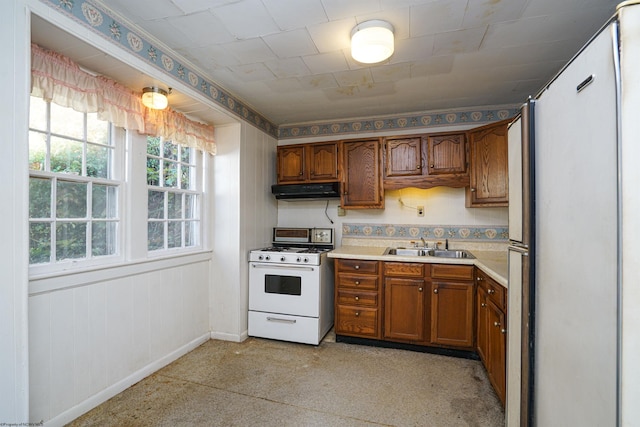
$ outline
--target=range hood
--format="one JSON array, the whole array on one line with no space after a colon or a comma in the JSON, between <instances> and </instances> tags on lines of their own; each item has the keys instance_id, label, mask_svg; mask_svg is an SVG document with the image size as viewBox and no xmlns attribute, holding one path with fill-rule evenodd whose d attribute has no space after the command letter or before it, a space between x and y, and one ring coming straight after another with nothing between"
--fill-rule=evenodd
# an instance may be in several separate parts
<instances>
[{"instance_id":1,"label":"range hood","mask_svg":"<svg viewBox=\"0 0 640 427\"><path fill-rule=\"evenodd\" d=\"M340 182L330 182L328 183L291 184L272 185L272 194L279 200L319 200L340 198Z\"/></svg>"}]
</instances>

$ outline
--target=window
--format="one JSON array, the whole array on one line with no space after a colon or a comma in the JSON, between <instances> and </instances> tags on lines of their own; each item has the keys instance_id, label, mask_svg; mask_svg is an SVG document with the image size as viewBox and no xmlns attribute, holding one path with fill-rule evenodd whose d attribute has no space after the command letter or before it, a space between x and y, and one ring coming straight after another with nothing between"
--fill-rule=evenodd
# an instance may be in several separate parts
<instances>
[{"instance_id":1,"label":"window","mask_svg":"<svg viewBox=\"0 0 640 427\"><path fill-rule=\"evenodd\" d=\"M120 223L119 198L121 183L117 178L119 174L115 167L118 149L122 142L116 143L115 130L108 122L99 120L96 114L81 113L43 100L37 97L31 97L29 127L29 226L29 254L30 264L47 266L64 264L70 261L87 261L117 255L120 250L118 235Z\"/></svg>"},{"instance_id":2,"label":"window","mask_svg":"<svg viewBox=\"0 0 640 427\"><path fill-rule=\"evenodd\" d=\"M156 251L180 248L192 248L200 245L200 205L202 197L202 191L198 178L198 158L202 156L197 150L166 141L159 137L147 137L147 144L148 225L148 235L147 246L149 251Z\"/></svg>"}]
</instances>

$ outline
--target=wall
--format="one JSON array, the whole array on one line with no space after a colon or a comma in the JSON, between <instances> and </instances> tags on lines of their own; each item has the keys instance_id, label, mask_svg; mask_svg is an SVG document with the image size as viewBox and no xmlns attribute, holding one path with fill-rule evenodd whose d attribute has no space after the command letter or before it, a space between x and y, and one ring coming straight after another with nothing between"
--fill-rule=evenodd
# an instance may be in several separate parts
<instances>
[{"instance_id":1,"label":"wall","mask_svg":"<svg viewBox=\"0 0 640 427\"><path fill-rule=\"evenodd\" d=\"M406 224L424 226L465 226L469 227L496 226L506 226L508 222L508 208L466 208L464 188L435 187L430 189L409 188L401 190L385 191L385 209L347 210L345 216L337 217L337 207L340 203L339 200L321 201L278 201L278 226L335 227L337 245L341 242L343 224L361 223L372 224L389 224L393 225ZM429 133L455 131L470 129L466 126L445 126L435 129L414 129L410 131L363 134L357 137L394 135L416 133ZM280 145L327 140L318 137L281 141ZM418 217L414 208L419 205L425 206L425 217ZM399 198L404 204L400 203Z\"/></svg>"}]
</instances>

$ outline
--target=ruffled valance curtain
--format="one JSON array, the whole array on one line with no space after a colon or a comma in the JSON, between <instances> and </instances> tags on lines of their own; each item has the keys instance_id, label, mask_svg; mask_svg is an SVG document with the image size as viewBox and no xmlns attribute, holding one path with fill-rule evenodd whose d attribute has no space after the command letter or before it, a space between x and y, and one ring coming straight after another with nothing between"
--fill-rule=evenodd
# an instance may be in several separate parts
<instances>
[{"instance_id":1,"label":"ruffled valance curtain","mask_svg":"<svg viewBox=\"0 0 640 427\"><path fill-rule=\"evenodd\" d=\"M32 43L32 95L81 112L97 113L100 119L112 122L117 126L152 136L160 136L179 144L197 148L213 154L216 152L213 126L200 123L189 119L185 116L168 108L164 110L152 110L142 105L140 93L136 93L114 81L101 76L94 76L84 71L69 58L57 53L46 50Z\"/></svg>"}]
</instances>

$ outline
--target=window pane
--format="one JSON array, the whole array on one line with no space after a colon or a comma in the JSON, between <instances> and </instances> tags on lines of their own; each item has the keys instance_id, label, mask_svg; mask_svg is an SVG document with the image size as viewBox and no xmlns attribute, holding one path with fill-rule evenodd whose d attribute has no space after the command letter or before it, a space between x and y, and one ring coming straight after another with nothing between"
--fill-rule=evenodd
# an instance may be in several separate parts
<instances>
[{"instance_id":1,"label":"window pane","mask_svg":"<svg viewBox=\"0 0 640 427\"><path fill-rule=\"evenodd\" d=\"M86 172L87 176L92 177L107 178L105 179L111 178L111 160L113 153L113 149L103 146L95 145L91 144L87 144L87 160Z\"/></svg>"},{"instance_id":2,"label":"window pane","mask_svg":"<svg viewBox=\"0 0 640 427\"><path fill-rule=\"evenodd\" d=\"M80 139L84 139L84 113L78 112L70 108L63 107L51 102L51 131L52 133Z\"/></svg>"},{"instance_id":3,"label":"window pane","mask_svg":"<svg viewBox=\"0 0 640 427\"><path fill-rule=\"evenodd\" d=\"M197 196L195 195L189 194L185 194L185 218L188 219L192 219L197 218L197 203L196 205L197 200Z\"/></svg>"},{"instance_id":4,"label":"window pane","mask_svg":"<svg viewBox=\"0 0 640 427\"><path fill-rule=\"evenodd\" d=\"M43 178L32 178L29 179L29 218L51 218L51 180Z\"/></svg>"},{"instance_id":5,"label":"window pane","mask_svg":"<svg viewBox=\"0 0 640 427\"><path fill-rule=\"evenodd\" d=\"M156 158L152 158L148 157L147 160L147 185L160 186L160 160Z\"/></svg>"},{"instance_id":6,"label":"window pane","mask_svg":"<svg viewBox=\"0 0 640 427\"><path fill-rule=\"evenodd\" d=\"M185 163L192 163L191 159L191 155L193 151L193 149L188 147L181 147L181 161Z\"/></svg>"},{"instance_id":7,"label":"window pane","mask_svg":"<svg viewBox=\"0 0 640 427\"><path fill-rule=\"evenodd\" d=\"M168 247L170 248L181 247L182 245L181 239L182 235L181 228L182 230L182 222L178 221L172 221L168 223Z\"/></svg>"},{"instance_id":8,"label":"window pane","mask_svg":"<svg viewBox=\"0 0 640 427\"><path fill-rule=\"evenodd\" d=\"M116 244L117 222L94 222L92 225L92 256L112 255L116 253Z\"/></svg>"},{"instance_id":9,"label":"window pane","mask_svg":"<svg viewBox=\"0 0 640 427\"><path fill-rule=\"evenodd\" d=\"M46 132L47 126L47 103L42 98L36 97L31 97L30 100L29 127L29 128L41 130Z\"/></svg>"},{"instance_id":10,"label":"window pane","mask_svg":"<svg viewBox=\"0 0 640 427\"><path fill-rule=\"evenodd\" d=\"M169 141L165 141L164 144L164 157L168 159L174 160L178 160L178 145L176 145Z\"/></svg>"},{"instance_id":11,"label":"window pane","mask_svg":"<svg viewBox=\"0 0 640 427\"><path fill-rule=\"evenodd\" d=\"M178 167L177 163L168 161L164 161L164 187L177 187Z\"/></svg>"},{"instance_id":12,"label":"window pane","mask_svg":"<svg viewBox=\"0 0 640 427\"><path fill-rule=\"evenodd\" d=\"M182 172L181 181L181 188L184 189L192 189L192 179L195 175L195 168L193 167L189 167L185 165L181 165L181 174Z\"/></svg>"},{"instance_id":13,"label":"window pane","mask_svg":"<svg viewBox=\"0 0 640 427\"><path fill-rule=\"evenodd\" d=\"M30 223L29 232L29 260L30 264L46 263L50 262L51 240L51 223Z\"/></svg>"},{"instance_id":14,"label":"window pane","mask_svg":"<svg viewBox=\"0 0 640 427\"><path fill-rule=\"evenodd\" d=\"M82 174L82 155L83 143L62 138L56 137L51 137L51 171L53 172L70 173L78 175Z\"/></svg>"},{"instance_id":15,"label":"window pane","mask_svg":"<svg viewBox=\"0 0 640 427\"><path fill-rule=\"evenodd\" d=\"M117 217L117 187L108 185L94 184L92 192L92 218L111 218L113 219Z\"/></svg>"},{"instance_id":16,"label":"window pane","mask_svg":"<svg viewBox=\"0 0 640 427\"><path fill-rule=\"evenodd\" d=\"M177 193L167 192L168 202L168 219L182 219L182 195Z\"/></svg>"},{"instance_id":17,"label":"window pane","mask_svg":"<svg viewBox=\"0 0 640 427\"><path fill-rule=\"evenodd\" d=\"M158 222L154 221L148 223L148 249L151 250L164 249L164 222Z\"/></svg>"},{"instance_id":18,"label":"window pane","mask_svg":"<svg viewBox=\"0 0 640 427\"><path fill-rule=\"evenodd\" d=\"M164 219L164 192L154 191L148 191L148 218L160 219Z\"/></svg>"},{"instance_id":19,"label":"window pane","mask_svg":"<svg viewBox=\"0 0 640 427\"><path fill-rule=\"evenodd\" d=\"M56 226L56 256L57 260L82 258L86 258L86 243L87 223L83 222L72 222L68 223L58 223Z\"/></svg>"},{"instance_id":20,"label":"window pane","mask_svg":"<svg viewBox=\"0 0 640 427\"><path fill-rule=\"evenodd\" d=\"M97 113L87 113L87 141L97 143L108 145L110 144L109 135L109 122L100 120L97 117Z\"/></svg>"},{"instance_id":21,"label":"window pane","mask_svg":"<svg viewBox=\"0 0 640 427\"><path fill-rule=\"evenodd\" d=\"M160 152L161 138L159 137L147 137L147 153L154 156L160 156Z\"/></svg>"},{"instance_id":22,"label":"window pane","mask_svg":"<svg viewBox=\"0 0 640 427\"><path fill-rule=\"evenodd\" d=\"M185 222L185 246L188 247L196 246L198 238L198 223L194 221Z\"/></svg>"},{"instance_id":23,"label":"window pane","mask_svg":"<svg viewBox=\"0 0 640 427\"><path fill-rule=\"evenodd\" d=\"M42 171L45 170L46 148L46 134L30 131L29 134L29 168L32 170L38 170Z\"/></svg>"},{"instance_id":24,"label":"window pane","mask_svg":"<svg viewBox=\"0 0 640 427\"><path fill-rule=\"evenodd\" d=\"M87 214L87 184L84 183L58 180L57 185L56 210L56 218L86 218Z\"/></svg>"}]
</instances>

